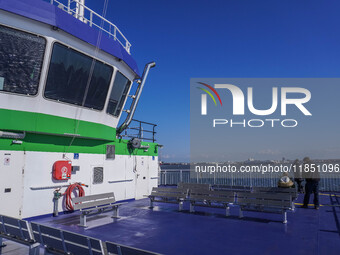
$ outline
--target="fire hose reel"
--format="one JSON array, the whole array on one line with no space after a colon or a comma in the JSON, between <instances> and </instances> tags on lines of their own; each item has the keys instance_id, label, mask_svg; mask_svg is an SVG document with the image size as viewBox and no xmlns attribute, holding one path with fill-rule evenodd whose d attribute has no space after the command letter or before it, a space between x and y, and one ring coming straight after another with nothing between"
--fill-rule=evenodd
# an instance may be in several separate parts
<instances>
[{"instance_id":1,"label":"fire hose reel","mask_svg":"<svg viewBox=\"0 0 340 255\"><path fill-rule=\"evenodd\" d=\"M61 161L56 161L53 166L53 178L56 180L67 180L71 178L72 164L72 162L68 160L59 160Z\"/></svg>"}]
</instances>

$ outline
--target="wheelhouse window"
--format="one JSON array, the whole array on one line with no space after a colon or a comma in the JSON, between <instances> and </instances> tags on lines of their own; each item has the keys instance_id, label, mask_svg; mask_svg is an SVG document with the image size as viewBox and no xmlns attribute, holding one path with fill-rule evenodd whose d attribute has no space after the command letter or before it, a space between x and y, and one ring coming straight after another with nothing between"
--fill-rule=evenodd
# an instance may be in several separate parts
<instances>
[{"instance_id":1,"label":"wheelhouse window","mask_svg":"<svg viewBox=\"0 0 340 255\"><path fill-rule=\"evenodd\" d=\"M80 105L91 109L102 110L104 107L113 71L112 67L72 49L56 42L53 47L52 55L44 94L46 98L68 103L76 105Z\"/></svg>"},{"instance_id":2,"label":"wheelhouse window","mask_svg":"<svg viewBox=\"0 0 340 255\"><path fill-rule=\"evenodd\" d=\"M131 85L131 81L127 79L124 75L119 72L117 72L113 86L110 96L107 111L107 113L117 117L119 116L122 110L123 106L124 103Z\"/></svg>"},{"instance_id":3,"label":"wheelhouse window","mask_svg":"<svg viewBox=\"0 0 340 255\"><path fill-rule=\"evenodd\" d=\"M3 26L0 25L0 92L2 91L20 94L31 95L37 95L41 70L44 54L46 42L44 38L25 32Z\"/></svg>"}]
</instances>

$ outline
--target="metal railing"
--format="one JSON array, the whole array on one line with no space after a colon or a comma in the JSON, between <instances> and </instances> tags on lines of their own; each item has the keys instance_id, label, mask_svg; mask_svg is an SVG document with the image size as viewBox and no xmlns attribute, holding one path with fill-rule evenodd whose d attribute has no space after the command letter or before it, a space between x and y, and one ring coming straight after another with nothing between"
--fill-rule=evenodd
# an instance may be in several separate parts
<instances>
[{"instance_id":1,"label":"metal railing","mask_svg":"<svg viewBox=\"0 0 340 255\"><path fill-rule=\"evenodd\" d=\"M127 39L119 29L114 24L83 4L84 1L80 0L50 0L51 5L57 5L61 9L71 15L92 27L92 26L96 27L107 34L123 46L128 53L130 54L131 43ZM62 3L62 1L68 3Z\"/></svg>"},{"instance_id":2,"label":"metal railing","mask_svg":"<svg viewBox=\"0 0 340 255\"><path fill-rule=\"evenodd\" d=\"M156 132L155 129L157 125L155 124L137 120L133 119L132 118L131 126L129 126L119 135L122 137L133 138L137 138L143 141L152 141L153 143L156 141L155 136Z\"/></svg>"},{"instance_id":3,"label":"metal railing","mask_svg":"<svg viewBox=\"0 0 340 255\"><path fill-rule=\"evenodd\" d=\"M247 175L237 175L221 176L217 174L211 175L204 174L200 173L190 173L190 169L163 169L159 171L159 185L176 185L180 182L191 183L208 183L214 185L246 186L257 187L277 187L278 180L283 175L280 173L275 173L268 175L264 177L263 174L256 174L252 173ZM333 175L323 176L321 174L321 178L319 186L321 191L340 192L340 179L337 175Z\"/></svg>"}]
</instances>

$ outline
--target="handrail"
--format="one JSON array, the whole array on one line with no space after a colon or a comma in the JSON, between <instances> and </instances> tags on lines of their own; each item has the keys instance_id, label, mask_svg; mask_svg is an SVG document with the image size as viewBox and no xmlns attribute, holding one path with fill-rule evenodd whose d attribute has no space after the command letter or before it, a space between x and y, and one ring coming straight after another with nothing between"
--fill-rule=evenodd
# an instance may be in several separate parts
<instances>
[{"instance_id":1,"label":"handrail","mask_svg":"<svg viewBox=\"0 0 340 255\"><path fill-rule=\"evenodd\" d=\"M130 109L126 112L128 112L128 114L125 120L117 129L117 134L119 134L123 132L130 124L132 120L137 106L143 89L150 69L156 66L156 64L155 62L151 62L145 65L145 66L141 80L139 80L139 84L136 90L135 95L132 96L133 100L131 104Z\"/></svg>"},{"instance_id":2,"label":"handrail","mask_svg":"<svg viewBox=\"0 0 340 255\"><path fill-rule=\"evenodd\" d=\"M141 140L148 141L152 141L153 143L156 141L155 136L156 132L155 129L157 126L156 124L145 122L133 119L131 120L138 123L138 127L132 127L128 126L125 130L124 134L121 133L120 136L123 137L133 138L137 138ZM130 133L129 135L128 130L134 130L139 132L131 134ZM143 127L146 125L149 125L150 130L149 130ZM144 134L145 133L150 133L149 137L145 137Z\"/></svg>"},{"instance_id":3,"label":"handrail","mask_svg":"<svg viewBox=\"0 0 340 255\"><path fill-rule=\"evenodd\" d=\"M94 26L98 28L114 38L114 40L118 41L124 48L129 54L131 54L130 52L131 44L128 40L118 28L118 27L108 20L102 16L86 6L78 0L67 0L67 5L63 4L60 0L50 0L51 5L58 4L59 8L71 15L73 15L78 19L84 22L84 23L88 23L89 21L89 26ZM99 18L100 20L105 22L109 25L109 29L108 30L104 29L104 26L102 27L94 22L94 16ZM83 8L89 12L89 18L85 17L85 10L83 13L79 13L78 9L78 5L79 6ZM71 7L72 2L73 3L77 4L77 8L71 8ZM117 36L117 35L121 36L123 38L122 42ZM112 27L113 29L113 34L111 31Z\"/></svg>"}]
</instances>

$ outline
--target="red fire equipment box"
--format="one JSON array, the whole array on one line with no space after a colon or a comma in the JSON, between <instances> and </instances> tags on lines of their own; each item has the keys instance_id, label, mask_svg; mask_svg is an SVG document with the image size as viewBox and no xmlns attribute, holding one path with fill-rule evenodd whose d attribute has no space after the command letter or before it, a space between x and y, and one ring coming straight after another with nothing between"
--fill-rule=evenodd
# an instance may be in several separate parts
<instances>
[{"instance_id":1,"label":"red fire equipment box","mask_svg":"<svg viewBox=\"0 0 340 255\"><path fill-rule=\"evenodd\" d=\"M71 174L72 168L71 161L65 160L59 160L61 161L56 161L53 166L53 178L56 180L66 180L71 178Z\"/></svg>"}]
</instances>

